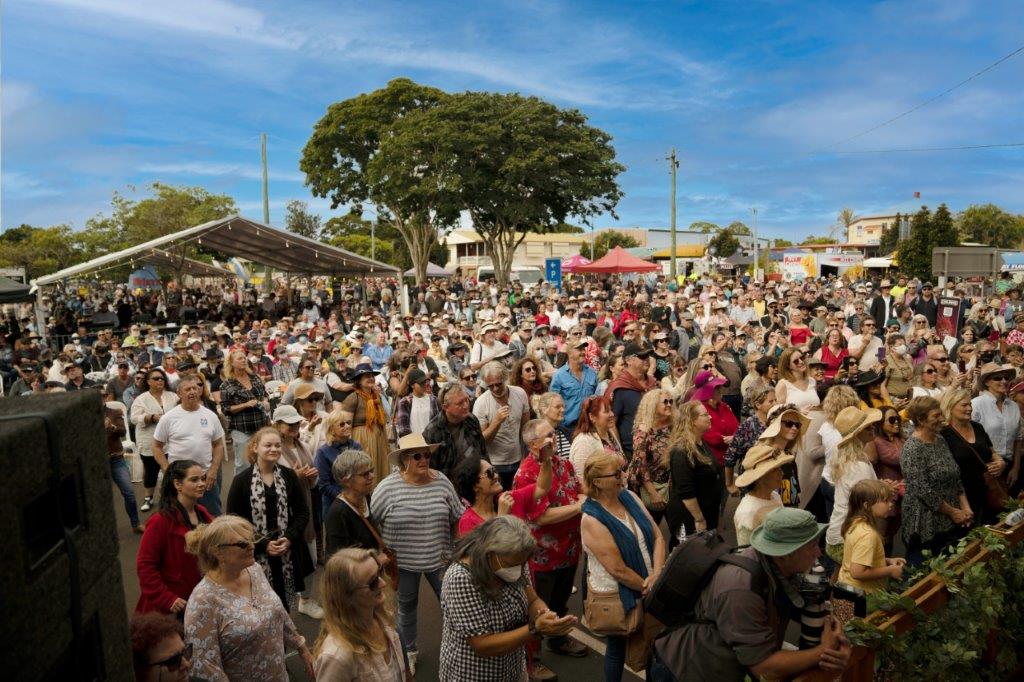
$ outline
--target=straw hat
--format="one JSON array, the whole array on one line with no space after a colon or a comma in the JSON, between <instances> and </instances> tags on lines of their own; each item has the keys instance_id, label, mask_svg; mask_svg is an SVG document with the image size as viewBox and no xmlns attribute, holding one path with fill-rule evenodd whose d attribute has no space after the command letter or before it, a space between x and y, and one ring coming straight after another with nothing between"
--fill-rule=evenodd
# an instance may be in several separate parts
<instances>
[{"instance_id":1,"label":"straw hat","mask_svg":"<svg viewBox=\"0 0 1024 682\"><path fill-rule=\"evenodd\" d=\"M999 364L991 362L982 366L978 380L977 389L979 392L985 389L985 385L987 381L995 376L1003 375L1007 375L1011 382L1016 376L1016 368L1010 364Z\"/></svg>"},{"instance_id":2,"label":"straw hat","mask_svg":"<svg viewBox=\"0 0 1024 682\"><path fill-rule=\"evenodd\" d=\"M794 461L794 456L787 454L783 451L772 447L768 444L759 442L749 449L743 460L744 471L735 480L735 484L739 487L749 487L770 471L783 466Z\"/></svg>"},{"instance_id":3,"label":"straw hat","mask_svg":"<svg viewBox=\"0 0 1024 682\"><path fill-rule=\"evenodd\" d=\"M854 405L843 409L836 418L834 422L835 427L843 437L839 444L839 448L850 442L855 438L865 429L876 423L880 422L882 418L882 411L875 409L862 409Z\"/></svg>"},{"instance_id":4,"label":"straw hat","mask_svg":"<svg viewBox=\"0 0 1024 682\"><path fill-rule=\"evenodd\" d=\"M421 433L411 433L398 439L398 448L389 453L389 461L393 464L399 464L403 456L419 453L433 454L440 446L440 444L428 444Z\"/></svg>"},{"instance_id":5,"label":"straw hat","mask_svg":"<svg viewBox=\"0 0 1024 682\"><path fill-rule=\"evenodd\" d=\"M769 421L768 425L758 438L759 442L769 440L779 435L782 429L782 422L785 420L794 420L799 421L800 425L797 440L802 439L810 422L808 418L802 414L796 406L791 404L775 405L769 412L767 416Z\"/></svg>"}]
</instances>

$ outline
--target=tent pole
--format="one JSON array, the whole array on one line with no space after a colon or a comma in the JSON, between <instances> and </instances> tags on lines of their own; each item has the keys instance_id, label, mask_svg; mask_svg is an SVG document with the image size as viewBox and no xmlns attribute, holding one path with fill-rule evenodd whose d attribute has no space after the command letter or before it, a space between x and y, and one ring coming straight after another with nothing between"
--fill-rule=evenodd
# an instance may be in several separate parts
<instances>
[{"instance_id":1,"label":"tent pole","mask_svg":"<svg viewBox=\"0 0 1024 682\"><path fill-rule=\"evenodd\" d=\"M34 308L34 316L36 320L37 332L42 338L44 344L49 348L49 337L45 316L43 313L43 295L41 286L37 286Z\"/></svg>"}]
</instances>

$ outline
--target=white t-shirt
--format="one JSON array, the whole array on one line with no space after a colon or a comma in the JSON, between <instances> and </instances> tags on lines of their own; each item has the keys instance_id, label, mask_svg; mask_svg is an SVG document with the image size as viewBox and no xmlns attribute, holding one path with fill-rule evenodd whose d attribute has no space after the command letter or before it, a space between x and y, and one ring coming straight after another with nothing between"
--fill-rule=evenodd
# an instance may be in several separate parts
<instances>
[{"instance_id":1,"label":"white t-shirt","mask_svg":"<svg viewBox=\"0 0 1024 682\"><path fill-rule=\"evenodd\" d=\"M860 461L848 465L842 479L835 482L834 508L830 520L829 526L826 532L826 544L831 545L838 545L843 543L843 537L841 533L841 529L848 512L849 496L853 486L860 481L868 479L873 480L877 479L873 466L868 462Z\"/></svg>"},{"instance_id":2,"label":"white t-shirt","mask_svg":"<svg viewBox=\"0 0 1024 682\"><path fill-rule=\"evenodd\" d=\"M861 356L858 365L860 371L863 372L870 370L878 361L877 350L882 347L882 341L879 337L872 335L867 344L867 348ZM851 354L857 352L864 344L862 335L859 334L850 339L849 348Z\"/></svg>"},{"instance_id":3,"label":"white t-shirt","mask_svg":"<svg viewBox=\"0 0 1024 682\"><path fill-rule=\"evenodd\" d=\"M163 449L169 462L187 459L193 460L205 468L209 468L212 463L213 444L224 437L224 430L217 415L201 404L196 410L189 411L178 405L162 416L157 425L153 438L163 444Z\"/></svg>"},{"instance_id":4,"label":"white t-shirt","mask_svg":"<svg viewBox=\"0 0 1024 682\"><path fill-rule=\"evenodd\" d=\"M830 470L830 460L837 453L838 446L842 439L840 432L830 423L826 421L821 426L819 431L824 449L824 456L825 460L822 475L825 480L831 484L834 484L831 477Z\"/></svg>"},{"instance_id":5,"label":"white t-shirt","mask_svg":"<svg viewBox=\"0 0 1024 682\"><path fill-rule=\"evenodd\" d=\"M524 389L514 386L508 386L508 399L509 415L501 425L491 441L485 445L491 464L513 464L521 461L523 452L520 434L524 418L529 420L528 400ZM475 401L473 412L480 422L481 429L485 430L494 419L501 406L494 397L489 389Z\"/></svg>"},{"instance_id":6,"label":"white t-shirt","mask_svg":"<svg viewBox=\"0 0 1024 682\"><path fill-rule=\"evenodd\" d=\"M773 491L769 500L765 500L746 493L741 500L734 514L734 523L736 531L736 546L750 545L750 536L755 528L755 519L761 509L765 508L782 507L783 505L781 497L777 491Z\"/></svg>"},{"instance_id":7,"label":"white t-shirt","mask_svg":"<svg viewBox=\"0 0 1024 682\"><path fill-rule=\"evenodd\" d=\"M430 395L425 395L417 398L414 394L411 401L410 420L410 429L411 433L422 433L429 422L430 418Z\"/></svg>"}]
</instances>

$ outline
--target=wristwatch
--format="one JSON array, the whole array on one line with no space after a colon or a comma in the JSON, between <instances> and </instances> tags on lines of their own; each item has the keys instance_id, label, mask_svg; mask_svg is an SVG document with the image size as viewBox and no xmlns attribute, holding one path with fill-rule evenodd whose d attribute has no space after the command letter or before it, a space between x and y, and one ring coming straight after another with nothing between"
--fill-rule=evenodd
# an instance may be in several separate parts
<instances>
[{"instance_id":1,"label":"wristwatch","mask_svg":"<svg viewBox=\"0 0 1024 682\"><path fill-rule=\"evenodd\" d=\"M531 636L539 639L544 637L543 635L537 631L535 621L528 621L527 626L528 626L528 630Z\"/></svg>"}]
</instances>

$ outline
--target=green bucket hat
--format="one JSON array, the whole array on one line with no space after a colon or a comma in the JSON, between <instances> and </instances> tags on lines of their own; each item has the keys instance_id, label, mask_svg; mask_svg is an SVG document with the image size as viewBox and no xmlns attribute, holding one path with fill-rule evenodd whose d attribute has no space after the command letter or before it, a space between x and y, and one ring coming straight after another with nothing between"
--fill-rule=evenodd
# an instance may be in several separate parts
<instances>
[{"instance_id":1,"label":"green bucket hat","mask_svg":"<svg viewBox=\"0 0 1024 682\"><path fill-rule=\"evenodd\" d=\"M753 531L750 543L757 551L770 556L784 556L793 552L819 537L827 528L829 524L818 524L810 512L795 508L782 507L773 510L766 515L761 526Z\"/></svg>"}]
</instances>

